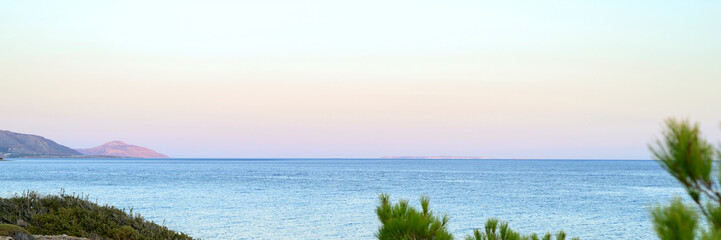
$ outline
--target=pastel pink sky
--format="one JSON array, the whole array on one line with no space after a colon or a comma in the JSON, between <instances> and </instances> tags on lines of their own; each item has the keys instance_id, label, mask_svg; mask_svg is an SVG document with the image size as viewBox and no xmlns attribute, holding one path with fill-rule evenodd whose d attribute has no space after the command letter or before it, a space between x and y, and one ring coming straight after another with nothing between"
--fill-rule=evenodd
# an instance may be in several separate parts
<instances>
[{"instance_id":1,"label":"pastel pink sky","mask_svg":"<svg viewBox=\"0 0 721 240\"><path fill-rule=\"evenodd\" d=\"M366 1L355 3L315 0L302 3L275 1L123 1L113 2L83 1L3 1L0 5L0 129L41 135L73 148L89 148L115 139L177 157L372 157L406 155L480 156L495 158L578 158L649 159L647 144L656 138L666 117L685 117L701 123L705 134L715 142L721 140L721 31L718 1L703 1L671 3L614 1L591 3L566 3L559 8L555 1L531 1L520 6L504 2L448 1Z\"/></svg>"}]
</instances>

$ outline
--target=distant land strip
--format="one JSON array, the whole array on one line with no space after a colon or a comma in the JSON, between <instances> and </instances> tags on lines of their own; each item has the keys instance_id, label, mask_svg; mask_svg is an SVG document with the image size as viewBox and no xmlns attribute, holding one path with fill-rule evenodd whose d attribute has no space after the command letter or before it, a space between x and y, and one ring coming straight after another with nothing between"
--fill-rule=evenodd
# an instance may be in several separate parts
<instances>
[{"instance_id":1,"label":"distant land strip","mask_svg":"<svg viewBox=\"0 0 721 240\"><path fill-rule=\"evenodd\" d=\"M382 159L488 159L490 158L482 157L460 156L383 156Z\"/></svg>"}]
</instances>

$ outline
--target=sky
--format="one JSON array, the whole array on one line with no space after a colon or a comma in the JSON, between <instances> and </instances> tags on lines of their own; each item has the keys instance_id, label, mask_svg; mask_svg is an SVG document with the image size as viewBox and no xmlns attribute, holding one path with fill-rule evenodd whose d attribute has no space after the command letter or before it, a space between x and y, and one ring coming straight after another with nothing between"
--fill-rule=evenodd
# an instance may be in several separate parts
<instances>
[{"instance_id":1,"label":"sky","mask_svg":"<svg viewBox=\"0 0 721 240\"><path fill-rule=\"evenodd\" d=\"M256 1L74 1L0 0L0 129L40 135L73 148L89 148L117 139L175 157L264 158L359 158L389 156L473 156L493 158L651 159L647 145L657 139L664 119L673 116L699 122L704 133L714 144L721 141L721 1L398 1L278 0Z\"/></svg>"}]
</instances>

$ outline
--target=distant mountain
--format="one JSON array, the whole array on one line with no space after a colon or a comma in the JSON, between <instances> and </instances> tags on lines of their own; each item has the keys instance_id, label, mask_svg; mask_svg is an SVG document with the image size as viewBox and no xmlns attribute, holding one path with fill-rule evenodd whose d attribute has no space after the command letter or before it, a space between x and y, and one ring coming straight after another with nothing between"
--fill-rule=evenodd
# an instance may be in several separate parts
<instances>
[{"instance_id":1,"label":"distant mountain","mask_svg":"<svg viewBox=\"0 0 721 240\"><path fill-rule=\"evenodd\" d=\"M86 155L92 155L115 156L121 157L140 158L168 158L168 156L156 152L150 149L143 147L132 145L127 144L121 141L112 141L97 147L85 149L74 149L79 152Z\"/></svg>"},{"instance_id":2,"label":"distant mountain","mask_svg":"<svg viewBox=\"0 0 721 240\"><path fill-rule=\"evenodd\" d=\"M82 154L72 149L40 136L34 135L17 133L4 130L0 130L0 157L66 157L82 155Z\"/></svg>"},{"instance_id":3,"label":"distant mountain","mask_svg":"<svg viewBox=\"0 0 721 240\"><path fill-rule=\"evenodd\" d=\"M383 159L488 159L484 157L479 157L459 156L384 156Z\"/></svg>"}]
</instances>

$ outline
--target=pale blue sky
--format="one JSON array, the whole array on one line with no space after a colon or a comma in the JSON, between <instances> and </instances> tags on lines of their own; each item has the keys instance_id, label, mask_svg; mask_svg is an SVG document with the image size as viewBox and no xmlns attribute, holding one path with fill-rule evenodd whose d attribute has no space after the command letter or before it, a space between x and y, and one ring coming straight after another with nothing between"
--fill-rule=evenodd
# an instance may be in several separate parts
<instances>
[{"instance_id":1,"label":"pale blue sky","mask_svg":"<svg viewBox=\"0 0 721 240\"><path fill-rule=\"evenodd\" d=\"M516 158L648 158L646 144L652 140L665 116L687 117L701 122L708 135L719 140L721 112L721 2L717 1L8 1L0 1L0 110L0 129L43 135L72 147L90 147L115 139L146 146L175 157L372 157L388 155L450 155Z\"/></svg>"},{"instance_id":2,"label":"pale blue sky","mask_svg":"<svg viewBox=\"0 0 721 240\"><path fill-rule=\"evenodd\" d=\"M590 54L604 55L612 53L633 55L642 54L701 54L713 50L717 56L721 2L715 1L437 1L195 1L3 1L0 6L3 41L17 45L9 52L23 54L28 51L41 53L86 53L121 52L127 54L154 54L218 56L258 55L365 55L454 53L507 51L527 53Z\"/></svg>"}]
</instances>

